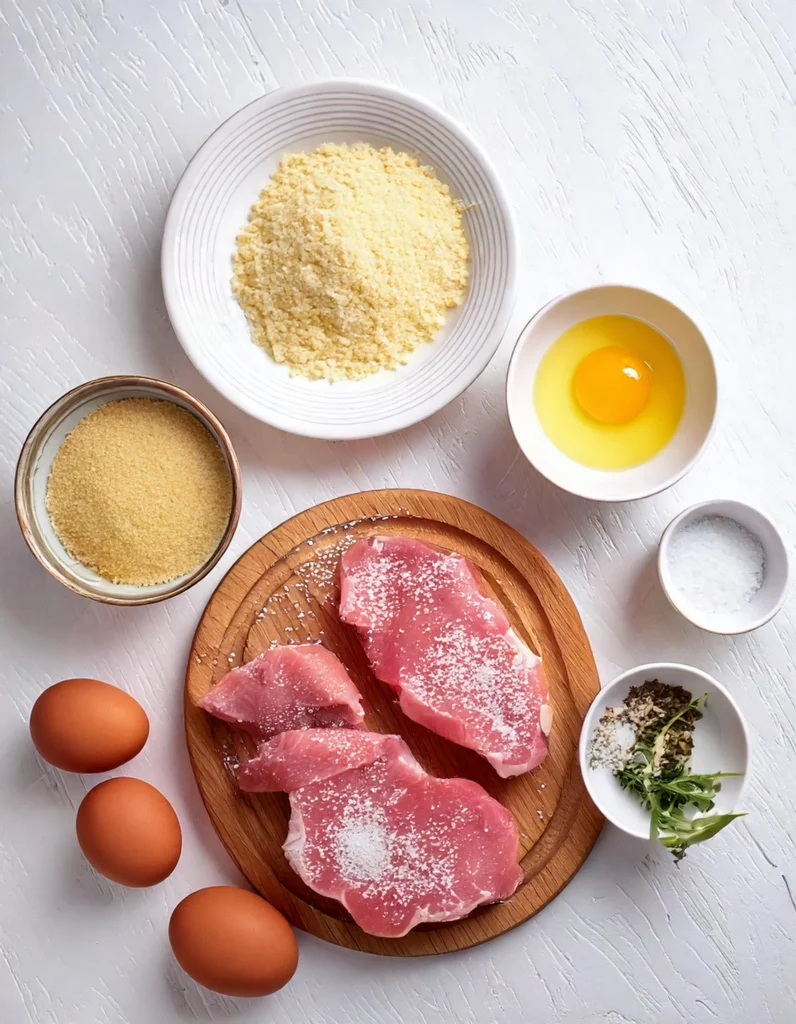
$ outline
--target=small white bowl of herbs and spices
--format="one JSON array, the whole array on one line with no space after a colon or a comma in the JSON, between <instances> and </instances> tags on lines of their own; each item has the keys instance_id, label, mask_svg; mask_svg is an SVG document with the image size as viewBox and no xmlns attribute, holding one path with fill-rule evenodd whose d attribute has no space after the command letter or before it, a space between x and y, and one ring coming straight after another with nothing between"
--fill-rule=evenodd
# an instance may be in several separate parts
<instances>
[{"instance_id":1,"label":"small white bowl of herbs and spices","mask_svg":"<svg viewBox=\"0 0 796 1024\"><path fill-rule=\"evenodd\" d=\"M749 739L743 716L731 695L718 681L696 668L674 663L652 663L626 671L601 690L584 718L579 747L580 764L586 788L600 811L613 824L629 835L662 843L679 862L694 845L711 839L745 812L739 809L749 763Z\"/></svg>"},{"instance_id":2,"label":"small white bowl of herbs and spices","mask_svg":"<svg viewBox=\"0 0 796 1024\"><path fill-rule=\"evenodd\" d=\"M787 593L789 570L788 552L783 539L773 522L759 510L738 501L721 500L698 503L679 514L666 529L661 539L658 556L659 577L665 593L672 606L697 627L717 634L728 635L750 632L771 620L782 607Z\"/></svg>"},{"instance_id":3,"label":"small white bowl of herbs and spices","mask_svg":"<svg viewBox=\"0 0 796 1024\"><path fill-rule=\"evenodd\" d=\"M61 397L41 415L25 441L18 461L15 488L16 511L23 535L34 556L60 582L82 596L113 605L141 605L163 600L182 592L203 578L219 560L237 528L241 504L241 476L238 461L226 431L211 411L185 391L167 382L138 376L113 376L84 383Z\"/></svg>"}]
</instances>

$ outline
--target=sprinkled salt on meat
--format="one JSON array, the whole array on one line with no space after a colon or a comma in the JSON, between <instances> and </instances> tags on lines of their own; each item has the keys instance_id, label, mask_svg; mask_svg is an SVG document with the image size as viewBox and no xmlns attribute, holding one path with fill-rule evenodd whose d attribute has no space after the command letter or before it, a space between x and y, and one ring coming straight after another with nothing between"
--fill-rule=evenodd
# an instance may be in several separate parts
<instances>
[{"instance_id":1,"label":"sprinkled salt on meat","mask_svg":"<svg viewBox=\"0 0 796 1024\"><path fill-rule=\"evenodd\" d=\"M503 778L532 770L545 758L552 715L541 660L516 636L500 606L485 594L479 574L462 555L443 552L415 539L393 536L361 539L344 553L341 562L340 617L357 629L375 675L398 691L401 707L408 717L448 739L480 752Z\"/></svg>"},{"instance_id":2,"label":"sprinkled salt on meat","mask_svg":"<svg viewBox=\"0 0 796 1024\"><path fill-rule=\"evenodd\" d=\"M518 861L518 831L512 815L477 784L464 779L438 779L425 773L400 737L343 730L311 729L284 733L261 745L259 757L248 764L249 774L241 779L242 788L264 791L285 789L290 792L291 818L284 850L291 867L314 891L341 901L361 928L374 935L400 937L422 922L454 920L467 915L478 905L508 899L523 878Z\"/></svg>"},{"instance_id":3,"label":"sprinkled salt on meat","mask_svg":"<svg viewBox=\"0 0 796 1024\"><path fill-rule=\"evenodd\" d=\"M199 706L211 714L248 732L260 741L287 730L320 726L360 727L364 716L360 695L340 661L329 651L317 644L280 645L270 649L244 665L230 671L199 702Z\"/></svg>"},{"instance_id":4,"label":"sprinkled salt on meat","mask_svg":"<svg viewBox=\"0 0 796 1024\"><path fill-rule=\"evenodd\" d=\"M333 839L334 851L342 876L360 881L374 881L383 877L390 865L390 847L387 820L383 810L372 806L372 800L366 813L351 817L342 824Z\"/></svg>"}]
</instances>

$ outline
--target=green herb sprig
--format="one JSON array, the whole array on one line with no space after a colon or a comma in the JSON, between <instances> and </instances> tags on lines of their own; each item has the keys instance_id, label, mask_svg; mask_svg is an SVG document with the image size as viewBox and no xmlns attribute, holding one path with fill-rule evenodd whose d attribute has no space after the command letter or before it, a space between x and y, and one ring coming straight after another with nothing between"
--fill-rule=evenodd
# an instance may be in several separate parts
<instances>
[{"instance_id":1,"label":"green herb sprig","mask_svg":"<svg viewBox=\"0 0 796 1024\"><path fill-rule=\"evenodd\" d=\"M723 778L735 776L741 773L691 774L688 768L690 757L690 745L682 752L673 753L666 741L671 728L684 719L690 728L701 715L701 708L709 695L705 694L682 706L662 727L652 729L636 738L630 758L615 774L622 787L636 794L644 807L650 811L650 839L657 839L672 852L677 863L682 860L690 846L711 838L742 813L703 815L713 808ZM685 810L689 805L704 816L694 818L686 815Z\"/></svg>"}]
</instances>

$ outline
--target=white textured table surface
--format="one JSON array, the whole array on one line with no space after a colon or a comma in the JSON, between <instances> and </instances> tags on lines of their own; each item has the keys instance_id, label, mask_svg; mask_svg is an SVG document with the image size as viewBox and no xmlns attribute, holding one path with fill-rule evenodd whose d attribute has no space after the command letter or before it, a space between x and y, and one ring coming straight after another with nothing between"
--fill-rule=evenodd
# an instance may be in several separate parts
<instances>
[{"instance_id":1,"label":"white textured table surface","mask_svg":"<svg viewBox=\"0 0 796 1024\"><path fill-rule=\"evenodd\" d=\"M796 119L793 102L796 7L791 0L492 0L397 0L391 10L380 0L186 0L182 3L106 0L0 0L0 214L2 655L0 706L0 1020L5 1024L157 1024L198 1019L283 1024L485 1024L526 1021L791 1024L796 1017L795 698L796 609L791 601L775 623L737 640L701 635L671 612L656 582L652 555L664 524L687 503L720 494L754 499L769 507L791 536L795 526ZM257 537L298 509L353 490L394 485L444 489L481 504L522 531L553 561L579 604L604 679L639 661L685 660L720 676L741 702L756 740L747 818L675 868L668 855L606 829L582 872L551 906L516 931L469 953L419 961L374 959L302 937L300 969L290 986L266 1002L231 1001L195 987L172 962L165 933L170 908L191 889L237 878L204 815L188 766L180 713L184 659L200 610L227 566ZM378 441L334 444L289 438L249 420L214 394L189 365L169 327L159 286L159 243L169 197L189 157L221 120L267 89L340 74L385 80L420 93L462 120L489 149L515 203L524 250L520 300L511 330L490 368L462 399L421 426ZM37 415L68 386L110 372L144 372L176 381L206 400L229 426L244 466L245 504L241 527L222 566L189 594L155 607L120 611L82 601L51 580L27 552L13 517L12 477L19 446ZM697 470L669 493L631 506L600 507L567 497L541 481L519 455L508 430L502 392L507 356L519 328L549 297L596 280L636 282L688 302L715 336L723 378L723 416L715 440ZM174 803L185 827L185 852L172 878L152 891L123 890L96 876L77 852L72 822L89 780L48 769L31 749L26 724L32 701L47 684L69 675L93 675L123 684L142 701L153 722L147 750L126 769L159 785Z\"/></svg>"}]
</instances>

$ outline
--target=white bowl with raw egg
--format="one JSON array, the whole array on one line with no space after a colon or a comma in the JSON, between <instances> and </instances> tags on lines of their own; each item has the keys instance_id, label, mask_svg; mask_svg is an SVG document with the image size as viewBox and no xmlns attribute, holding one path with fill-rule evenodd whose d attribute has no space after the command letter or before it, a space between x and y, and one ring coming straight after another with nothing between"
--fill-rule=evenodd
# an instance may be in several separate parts
<instances>
[{"instance_id":1,"label":"white bowl with raw egg","mask_svg":"<svg viewBox=\"0 0 796 1024\"><path fill-rule=\"evenodd\" d=\"M507 375L507 409L515 438L530 463L551 482L574 495L601 501L630 501L648 496L669 487L691 469L701 455L713 431L717 406L717 373L709 342L692 318L668 300L640 288L621 285L600 285L558 297L540 310L523 330L515 347Z\"/></svg>"}]
</instances>

